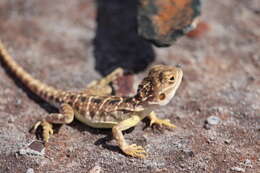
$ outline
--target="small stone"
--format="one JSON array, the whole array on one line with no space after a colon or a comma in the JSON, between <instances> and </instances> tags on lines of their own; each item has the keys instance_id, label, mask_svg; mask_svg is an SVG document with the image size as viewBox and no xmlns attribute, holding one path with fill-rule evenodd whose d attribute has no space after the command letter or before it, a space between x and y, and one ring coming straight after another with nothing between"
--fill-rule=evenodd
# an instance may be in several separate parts
<instances>
[{"instance_id":1,"label":"small stone","mask_svg":"<svg viewBox=\"0 0 260 173\"><path fill-rule=\"evenodd\" d=\"M244 161L244 165L247 167L252 168L253 167L252 162L251 160L247 159Z\"/></svg>"},{"instance_id":2,"label":"small stone","mask_svg":"<svg viewBox=\"0 0 260 173\"><path fill-rule=\"evenodd\" d=\"M24 149L20 149L19 152L20 155L25 155L26 154L26 150Z\"/></svg>"},{"instance_id":3,"label":"small stone","mask_svg":"<svg viewBox=\"0 0 260 173\"><path fill-rule=\"evenodd\" d=\"M182 164L181 162L180 166L181 168L185 168L185 164Z\"/></svg>"},{"instance_id":4,"label":"small stone","mask_svg":"<svg viewBox=\"0 0 260 173\"><path fill-rule=\"evenodd\" d=\"M26 147L19 150L18 153L21 155L30 155L43 156L45 152L45 148L42 142L36 141L34 141L31 143Z\"/></svg>"},{"instance_id":5,"label":"small stone","mask_svg":"<svg viewBox=\"0 0 260 173\"><path fill-rule=\"evenodd\" d=\"M232 166L231 171L241 172L245 172L245 169L243 168L237 167L233 167Z\"/></svg>"},{"instance_id":6,"label":"small stone","mask_svg":"<svg viewBox=\"0 0 260 173\"><path fill-rule=\"evenodd\" d=\"M181 148L183 147L181 143L179 143L175 146L180 149Z\"/></svg>"},{"instance_id":7,"label":"small stone","mask_svg":"<svg viewBox=\"0 0 260 173\"><path fill-rule=\"evenodd\" d=\"M16 119L12 116L10 116L8 120L8 123L13 123L15 120Z\"/></svg>"},{"instance_id":8,"label":"small stone","mask_svg":"<svg viewBox=\"0 0 260 173\"><path fill-rule=\"evenodd\" d=\"M215 116L211 116L207 118L206 122L210 125L215 125L219 124L221 120L220 119L219 117Z\"/></svg>"},{"instance_id":9,"label":"small stone","mask_svg":"<svg viewBox=\"0 0 260 173\"><path fill-rule=\"evenodd\" d=\"M101 167L98 165L94 166L88 173L100 173L101 171Z\"/></svg>"},{"instance_id":10,"label":"small stone","mask_svg":"<svg viewBox=\"0 0 260 173\"><path fill-rule=\"evenodd\" d=\"M251 160L247 159L243 162L245 163L243 164L250 165L252 164Z\"/></svg>"},{"instance_id":11,"label":"small stone","mask_svg":"<svg viewBox=\"0 0 260 173\"><path fill-rule=\"evenodd\" d=\"M211 127L212 126L207 123L205 123L204 126L205 129L209 130Z\"/></svg>"},{"instance_id":12,"label":"small stone","mask_svg":"<svg viewBox=\"0 0 260 173\"><path fill-rule=\"evenodd\" d=\"M21 99L16 99L16 104L19 105L22 103Z\"/></svg>"},{"instance_id":13,"label":"small stone","mask_svg":"<svg viewBox=\"0 0 260 173\"><path fill-rule=\"evenodd\" d=\"M44 148L44 146L42 142L38 141L33 141L28 147L33 150L38 152L42 152L42 151Z\"/></svg>"},{"instance_id":14,"label":"small stone","mask_svg":"<svg viewBox=\"0 0 260 173\"><path fill-rule=\"evenodd\" d=\"M34 169L30 168L28 168L26 172L27 173L34 173Z\"/></svg>"},{"instance_id":15,"label":"small stone","mask_svg":"<svg viewBox=\"0 0 260 173\"><path fill-rule=\"evenodd\" d=\"M216 137L212 136L211 137L210 135L209 140L212 142L216 140Z\"/></svg>"},{"instance_id":16,"label":"small stone","mask_svg":"<svg viewBox=\"0 0 260 173\"><path fill-rule=\"evenodd\" d=\"M231 143L231 139L227 139L223 142L226 144L230 144Z\"/></svg>"}]
</instances>

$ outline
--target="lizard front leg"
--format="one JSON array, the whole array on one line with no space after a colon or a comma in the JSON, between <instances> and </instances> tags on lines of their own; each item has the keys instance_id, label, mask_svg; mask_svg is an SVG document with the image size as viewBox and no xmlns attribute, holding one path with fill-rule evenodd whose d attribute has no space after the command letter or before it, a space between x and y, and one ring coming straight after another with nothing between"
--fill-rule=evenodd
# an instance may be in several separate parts
<instances>
[{"instance_id":1,"label":"lizard front leg","mask_svg":"<svg viewBox=\"0 0 260 173\"><path fill-rule=\"evenodd\" d=\"M112 91L111 85L110 87L109 84L110 83L117 79L118 77L123 75L123 69L121 68L116 68L115 70L106 76L99 80L92 81L91 83L87 85L87 87L83 92L89 95L97 95L102 96L107 95L111 95Z\"/></svg>"},{"instance_id":2,"label":"lizard front leg","mask_svg":"<svg viewBox=\"0 0 260 173\"><path fill-rule=\"evenodd\" d=\"M131 127L135 126L141 119L141 117L137 115L132 115L131 118L122 121L118 124L116 125L112 128L113 135L117 142L120 148L125 154L135 157L141 158L145 158L147 155L145 151L142 146L137 146L136 144L132 144L130 145L126 142L122 133L122 131L123 131L130 128Z\"/></svg>"},{"instance_id":3,"label":"lizard front leg","mask_svg":"<svg viewBox=\"0 0 260 173\"><path fill-rule=\"evenodd\" d=\"M68 124L72 122L74 118L74 112L71 106L67 104L62 104L60 107L60 113L56 113L50 114L44 119L45 120L39 121L33 126L32 131L35 132L39 126L42 126L43 131L42 135L44 142L48 142L50 135L54 134L53 133L52 124Z\"/></svg>"},{"instance_id":4,"label":"lizard front leg","mask_svg":"<svg viewBox=\"0 0 260 173\"><path fill-rule=\"evenodd\" d=\"M171 123L169 119L161 119L157 117L155 112L153 111L147 116L150 120L150 126L154 125L152 124L157 124L161 126L163 125L167 127L173 128L177 128L176 127L175 125Z\"/></svg>"}]
</instances>

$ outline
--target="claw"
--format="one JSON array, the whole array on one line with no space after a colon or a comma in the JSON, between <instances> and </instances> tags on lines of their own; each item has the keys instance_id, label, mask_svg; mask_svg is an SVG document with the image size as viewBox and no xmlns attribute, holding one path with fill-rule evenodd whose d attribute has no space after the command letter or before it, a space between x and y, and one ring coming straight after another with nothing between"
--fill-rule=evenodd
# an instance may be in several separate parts
<instances>
[{"instance_id":1,"label":"claw","mask_svg":"<svg viewBox=\"0 0 260 173\"><path fill-rule=\"evenodd\" d=\"M159 119L155 118L157 119L152 119L150 122L150 126L152 126L154 124L158 124L160 126L164 125L164 126L172 128L176 128L178 126L175 126L175 125L171 123L169 119Z\"/></svg>"},{"instance_id":2,"label":"claw","mask_svg":"<svg viewBox=\"0 0 260 173\"><path fill-rule=\"evenodd\" d=\"M36 133L36 131L41 124L41 121L37 121L39 122L36 122L34 126L32 127L31 131L32 133Z\"/></svg>"},{"instance_id":3,"label":"claw","mask_svg":"<svg viewBox=\"0 0 260 173\"><path fill-rule=\"evenodd\" d=\"M50 122L44 121L39 121L33 126L32 131L34 133L36 133L36 129L37 130L39 126L42 126L43 132L42 130L42 135L44 142L48 142L48 141L50 137L50 135L54 134L53 133L52 124L48 123Z\"/></svg>"},{"instance_id":4,"label":"claw","mask_svg":"<svg viewBox=\"0 0 260 173\"><path fill-rule=\"evenodd\" d=\"M147 153L146 152L143 148L142 146L139 146L135 144L131 144L133 145L129 145L125 147L122 149L124 153L133 157L142 158L143 158L147 157Z\"/></svg>"}]
</instances>

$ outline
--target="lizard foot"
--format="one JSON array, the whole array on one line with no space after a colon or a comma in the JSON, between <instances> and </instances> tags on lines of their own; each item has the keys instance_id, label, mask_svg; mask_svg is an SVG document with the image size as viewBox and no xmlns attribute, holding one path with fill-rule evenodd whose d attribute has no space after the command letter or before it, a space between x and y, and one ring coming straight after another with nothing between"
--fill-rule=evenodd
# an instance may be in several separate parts
<instances>
[{"instance_id":1,"label":"lizard foot","mask_svg":"<svg viewBox=\"0 0 260 173\"><path fill-rule=\"evenodd\" d=\"M142 158L143 158L147 157L147 153L146 152L143 148L142 146L138 146L135 144L131 144L133 145L128 145L126 146L122 149L124 153L133 157Z\"/></svg>"},{"instance_id":2,"label":"lizard foot","mask_svg":"<svg viewBox=\"0 0 260 173\"><path fill-rule=\"evenodd\" d=\"M54 134L53 133L52 124L48 123L50 122L44 121L39 121L33 126L32 131L32 132L36 133L36 131L40 125L42 128L42 135L44 142L48 142L48 141L50 137L50 135Z\"/></svg>"},{"instance_id":3,"label":"lizard foot","mask_svg":"<svg viewBox=\"0 0 260 173\"><path fill-rule=\"evenodd\" d=\"M163 119L153 118L155 119L151 119L150 124L151 127L153 124L158 124L159 126L163 126L161 125L172 128L176 128L176 126L175 125L171 123L169 119Z\"/></svg>"}]
</instances>

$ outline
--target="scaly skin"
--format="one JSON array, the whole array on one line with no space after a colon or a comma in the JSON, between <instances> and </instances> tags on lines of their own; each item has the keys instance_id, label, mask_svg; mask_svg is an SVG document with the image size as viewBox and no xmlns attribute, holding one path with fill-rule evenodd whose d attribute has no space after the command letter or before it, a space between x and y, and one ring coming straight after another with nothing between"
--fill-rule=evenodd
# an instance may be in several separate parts
<instances>
[{"instance_id":1,"label":"scaly skin","mask_svg":"<svg viewBox=\"0 0 260 173\"><path fill-rule=\"evenodd\" d=\"M152 110L157 105L166 105L174 95L181 82L183 74L181 69L177 67L172 67L164 65L156 65L151 68L147 77L145 77L139 86L136 95L132 97L125 97L111 96L111 90L109 83L116 79L119 76L123 74L123 70L120 67L107 76L97 81L93 81L85 90L77 92L63 91L47 85L34 78L15 62L5 49L1 41L0 42L0 57L3 62L17 78L21 80L30 90L41 97L59 108L61 112L49 114L44 120L38 122L34 125L33 130L36 131L39 126L42 126L43 132L43 138L46 143L49 139L50 135L53 134L52 124L68 124L72 122L74 118L89 126L96 128L111 128L112 130L113 136L121 150L126 154L135 157L144 158L148 155L143 148L134 144L129 145L125 140L122 131L123 131L134 126L147 116L151 121L150 125L155 124L163 125L171 128L175 128L175 125L171 124L169 120L160 120Z\"/></svg>"}]
</instances>

